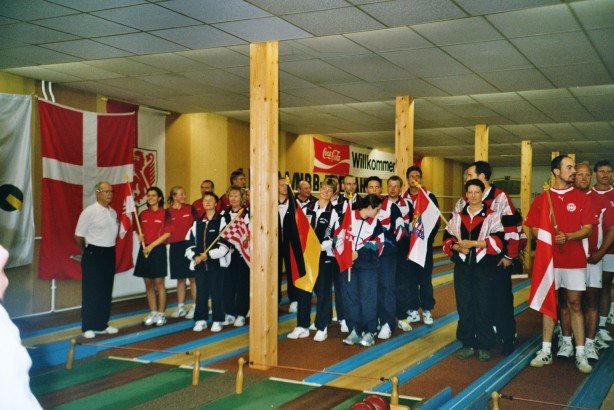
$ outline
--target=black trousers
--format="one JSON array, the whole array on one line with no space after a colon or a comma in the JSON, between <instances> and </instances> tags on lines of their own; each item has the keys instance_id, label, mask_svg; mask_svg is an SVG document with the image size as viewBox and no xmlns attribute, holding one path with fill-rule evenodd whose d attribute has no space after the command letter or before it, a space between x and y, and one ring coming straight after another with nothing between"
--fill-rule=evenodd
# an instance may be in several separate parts
<instances>
[{"instance_id":1,"label":"black trousers","mask_svg":"<svg viewBox=\"0 0 614 410\"><path fill-rule=\"evenodd\" d=\"M505 343L511 343L515 340L516 324L514 314L514 297L512 289L512 282L511 278L512 272L512 266L506 268L501 265L496 267L493 282L494 289L493 290L494 301L493 312L494 320L493 324L497 329L497 335L499 339Z\"/></svg>"},{"instance_id":2,"label":"black trousers","mask_svg":"<svg viewBox=\"0 0 614 410\"><path fill-rule=\"evenodd\" d=\"M333 271L337 265L334 259L326 256L323 252L320 258L318 278L317 279L314 289L317 299L316 316L315 325L318 330L323 330L332 322L332 293Z\"/></svg>"},{"instance_id":3,"label":"black trousers","mask_svg":"<svg viewBox=\"0 0 614 410\"><path fill-rule=\"evenodd\" d=\"M280 303L282 298L282 278L285 273L287 284L287 293L290 303L298 300L298 289L294 286L291 275L291 271L289 251L289 247L283 248L279 249L278 260L278 303Z\"/></svg>"},{"instance_id":4,"label":"black trousers","mask_svg":"<svg viewBox=\"0 0 614 410\"><path fill-rule=\"evenodd\" d=\"M250 291L250 271L246 263L236 250L232 255L229 267L225 269L223 273L224 277L223 286L224 300L223 304L224 312L229 315L245 317L249 309L250 299L249 301Z\"/></svg>"},{"instance_id":5,"label":"black trousers","mask_svg":"<svg viewBox=\"0 0 614 410\"><path fill-rule=\"evenodd\" d=\"M208 270L200 269L196 270L195 275L197 290L196 305L194 317L194 321L203 320L207 321L209 317L208 296L211 294L213 322L224 322L223 297L223 288L224 272L223 268L217 267L209 267Z\"/></svg>"},{"instance_id":6,"label":"black trousers","mask_svg":"<svg viewBox=\"0 0 614 410\"><path fill-rule=\"evenodd\" d=\"M434 292L432 282L433 260L433 253L431 249L426 255L425 266L423 267L412 261L408 261L410 266L409 293L409 310L417 310L421 308L424 310L432 310L435 305Z\"/></svg>"},{"instance_id":7,"label":"black trousers","mask_svg":"<svg viewBox=\"0 0 614 410\"><path fill-rule=\"evenodd\" d=\"M334 291L335 309L338 322L339 321L346 319L345 315L345 311L341 289L341 274L338 264L335 259L332 268L332 275L334 287ZM332 315L332 304L331 306L331 317Z\"/></svg>"},{"instance_id":8,"label":"black trousers","mask_svg":"<svg viewBox=\"0 0 614 410\"><path fill-rule=\"evenodd\" d=\"M462 342L464 347L470 347L487 350L493 348L495 341L494 331L492 327L493 319L492 311L493 301L493 278L495 274L494 266L489 263L484 263L470 266L457 261L454 268L454 286L459 320L456 335L458 340Z\"/></svg>"},{"instance_id":9,"label":"black trousers","mask_svg":"<svg viewBox=\"0 0 614 410\"><path fill-rule=\"evenodd\" d=\"M85 331L91 330L96 331L101 331L107 328L110 315L112 294L115 271L115 247L100 247L92 245L88 245L84 251L81 263L82 269L82 307L81 311L82 319L82 330Z\"/></svg>"},{"instance_id":10,"label":"black trousers","mask_svg":"<svg viewBox=\"0 0 614 410\"><path fill-rule=\"evenodd\" d=\"M402 255L401 251L397 262L395 282L396 284L395 290L396 300L396 317L399 319L403 319L407 317L407 312L409 309L410 303L411 271L411 265L416 265L412 262L406 260L406 255Z\"/></svg>"}]
</instances>

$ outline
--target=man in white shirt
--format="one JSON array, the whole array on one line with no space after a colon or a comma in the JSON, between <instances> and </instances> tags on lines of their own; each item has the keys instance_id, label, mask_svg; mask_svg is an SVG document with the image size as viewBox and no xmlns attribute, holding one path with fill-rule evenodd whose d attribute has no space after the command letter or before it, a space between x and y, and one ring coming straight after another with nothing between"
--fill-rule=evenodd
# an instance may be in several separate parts
<instances>
[{"instance_id":1,"label":"man in white shirt","mask_svg":"<svg viewBox=\"0 0 614 410\"><path fill-rule=\"evenodd\" d=\"M94 338L96 334L113 334L118 332L117 328L108 325L110 314L112 293L115 271L115 245L119 226L116 213L110 204L113 199L113 187L107 182L98 182L95 188L97 201L83 210L79 218L75 232L75 241L79 249L83 250L83 255L81 263L82 269L82 328L84 338Z\"/></svg>"}]
</instances>

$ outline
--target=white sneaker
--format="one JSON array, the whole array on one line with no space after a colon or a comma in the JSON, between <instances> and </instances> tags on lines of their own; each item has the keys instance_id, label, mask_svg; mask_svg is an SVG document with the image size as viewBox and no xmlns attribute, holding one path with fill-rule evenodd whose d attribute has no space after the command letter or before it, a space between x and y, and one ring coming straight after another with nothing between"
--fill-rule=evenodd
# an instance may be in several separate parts
<instances>
[{"instance_id":1,"label":"white sneaker","mask_svg":"<svg viewBox=\"0 0 614 410\"><path fill-rule=\"evenodd\" d=\"M355 330L352 330L352 331L348 336L347 338L343 340L343 344L350 345L354 345L360 342L362 340L361 339L357 334Z\"/></svg>"},{"instance_id":2,"label":"white sneaker","mask_svg":"<svg viewBox=\"0 0 614 410\"><path fill-rule=\"evenodd\" d=\"M587 359L597 361L599 358L596 347L594 342L587 342L585 345L585 352Z\"/></svg>"},{"instance_id":3,"label":"white sneaker","mask_svg":"<svg viewBox=\"0 0 614 410\"><path fill-rule=\"evenodd\" d=\"M292 313L296 313L297 311L298 306L298 302L294 301L295 302L291 302L289 306L289 312Z\"/></svg>"},{"instance_id":4,"label":"white sneaker","mask_svg":"<svg viewBox=\"0 0 614 410\"><path fill-rule=\"evenodd\" d=\"M575 364L577 369L582 373L591 373L592 369L592 367L588 362L586 354L578 354L577 356L576 354Z\"/></svg>"},{"instance_id":5,"label":"white sneaker","mask_svg":"<svg viewBox=\"0 0 614 410\"><path fill-rule=\"evenodd\" d=\"M604 328L601 328L597 330L597 337L603 341L607 343L609 343L613 341L614 340L610 335L608 330Z\"/></svg>"},{"instance_id":6,"label":"white sneaker","mask_svg":"<svg viewBox=\"0 0 614 410\"><path fill-rule=\"evenodd\" d=\"M157 318L156 316L155 326L158 327L165 325L167 322L166 314L162 313L158 313Z\"/></svg>"},{"instance_id":7,"label":"white sneaker","mask_svg":"<svg viewBox=\"0 0 614 410\"><path fill-rule=\"evenodd\" d=\"M235 320L236 320L235 316L226 314L228 315L225 315L225 320L223 323L224 326L226 326L234 324Z\"/></svg>"},{"instance_id":8,"label":"white sneaker","mask_svg":"<svg viewBox=\"0 0 614 410\"><path fill-rule=\"evenodd\" d=\"M348 327L345 319L342 319L340 323L340 329L341 333L349 333L349 329Z\"/></svg>"},{"instance_id":9,"label":"white sneaker","mask_svg":"<svg viewBox=\"0 0 614 410\"><path fill-rule=\"evenodd\" d=\"M433 320L431 312L429 310L425 310L424 312L423 310L423 323L426 325L432 325L434 321Z\"/></svg>"},{"instance_id":10,"label":"white sneaker","mask_svg":"<svg viewBox=\"0 0 614 410\"><path fill-rule=\"evenodd\" d=\"M380 330L377 337L380 339L384 339L382 340L389 339L391 336L392 332L389 325L387 323L383 325Z\"/></svg>"},{"instance_id":11,"label":"white sneaker","mask_svg":"<svg viewBox=\"0 0 614 410\"><path fill-rule=\"evenodd\" d=\"M359 343L361 346L366 347L370 347L374 345L375 343L374 335L369 332L365 332Z\"/></svg>"},{"instance_id":12,"label":"white sneaker","mask_svg":"<svg viewBox=\"0 0 614 410\"><path fill-rule=\"evenodd\" d=\"M223 329L222 322L213 322L211 328L211 332L219 332Z\"/></svg>"},{"instance_id":13,"label":"white sneaker","mask_svg":"<svg viewBox=\"0 0 614 410\"><path fill-rule=\"evenodd\" d=\"M602 350L606 349L610 347L609 344L608 344L600 339L601 338L597 338L594 340L595 348L598 350Z\"/></svg>"},{"instance_id":14,"label":"white sneaker","mask_svg":"<svg viewBox=\"0 0 614 410\"><path fill-rule=\"evenodd\" d=\"M313 330L313 331L317 330L315 323L312 323L309 328L309 330Z\"/></svg>"},{"instance_id":15,"label":"white sneaker","mask_svg":"<svg viewBox=\"0 0 614 410\"><path fill-rule=\"evenodd\" d=\"M194 328L193 326L193 331L198 332L200 332L207 328L207 322L204 320L200 320L196 321Z\"/></svg>"},{"instance_id":16,"label":"white sneaker","mask_svg":"<svg viewBox=\"0 0 614 410\"><path fill-rule=\"evenodd\" d=\"M313 340L317 342L321 342L327 339L327 330L326 327L323 331L321 330L317 330Z\"/></svg>"},{"instance_id":17,"label":"white sneaker","mask_svg":"<svg viewBox=\"0 0 614 410\"><path fill-rule=\"evenodd\" d=\"M242 327L244 326L246 321L244 316L237 316L236 320L234 322L234 327Z\"/></svg>"},{"instance_id":18,"label":"white sneaker","mask_svg":"<svg viewBox=\"0 0 614 410\"><path fill-rule=\"evenodd\" d=\"M177 318L186 316L186 312L187 313L184 308L184 305L179 305L177 308L171 315L172 318Z\"/></svg>"},{"instance_id":19,"label":"white sneaker","mask_svg":"<svg viewBox=\"0 0 614 410\"><path fill-rule=\"evenodd\" d=\"M413 311L408 311L408 316L406 320L410 323L419 322L420 320L420 316L418 311L416 310L411 310Z\"/></svg>"},{"instance_id":20,"label":"white sneaker","mask_svg":"<svg viewBox=\"0 0 614 410\"><path fill-rule=\"evenodd\" d=\"M536 355L536 357L531 360L530 365L532 367L540 368L546 365L548 365L552 364L552 354L550 353L546 353L542 350L539 350Z\"/></svg>"},{"instance_id":21,"label":"white sneaker","mask_svg":"<svg viewBox=\"0 0 614 410\"><path fill-rule=\"evenodd\" d=\"M143 319L142 324L146 326L152 326L156 321L158 313L152 311Z\"/></svg>"},{"instance_id":22,"label":"white sneaker","mask_svg":"<svg viewBox=\"0 0 614 410\"><path fill-rule=\"evenodd\" d=\"M398 327L405 332L410 331L413 329L411 325L406 319L403 319L398 321Z\"/></svg>"},{"instance_id":23,"label":"white sneaker","mask_svg":"<svg viewBox=\"0 0 614 410\"><path fill-rule=\"evenodd\" d=\"M185 316L186 319L191 320L194 318L195 310L195 305L192 305L191 309L189 310Z\"/></svg>"},{"instance_id":24,"label":"white sneaker","mask_svg":"<svg viewBox=\"0 0 614 410\"><path fill-rule=\"evenodd\" d=\"M569 358L573 356L574 354L574 349L572 343L568 341L563 341L563 342L557 353L557 357L562 357Z\"/></svg>"},{"instance_id":25,"label":"white sneaker","mask_svg":"<svg viewBox=\"0 0 614 410\"><path fill-rule=\"evenodd\" d=\"M90 330L83 332L83 337L87 339L90 339L95 338L96 334L94 331Z\"/></svg>"},{"instance_id":26,"label":"white sneaker","mask_svg":"<svg viewBox=\"0 0 614 410\"><path fill-rule=\"evenodd\" d=\"M305 338L309 337L309 330L305 328L300 327L296 327L292 332L287 335L288 340L289 339L294 339Z\"/></svg>"},{"instance_id":27,"label":"white sneaker","mask_svg":"<svg viewBox=\"0 0 614 410\"><path fill-rule=\"evenodd\" d=\"M95 331L96 334L116 334L118 333L118 329L114 327L110 326L107 327L107 328L101 331Z\"/></svg>"},{"instance_id":28,"label":"white sneaker","mask_svg":"<svg viewBox=\"0 0 614 410\"><path fill-rule=\"evenodd\" d=\"M614 324L614 305L611 305L611 308L609 312L608 317L606 321L606 322L610 324Z\"/></svg>"}]
</instances>

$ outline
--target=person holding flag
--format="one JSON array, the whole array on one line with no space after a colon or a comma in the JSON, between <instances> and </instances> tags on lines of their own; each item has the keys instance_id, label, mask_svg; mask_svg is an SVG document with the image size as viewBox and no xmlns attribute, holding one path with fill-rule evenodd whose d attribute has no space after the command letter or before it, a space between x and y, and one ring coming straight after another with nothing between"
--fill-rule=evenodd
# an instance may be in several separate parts
<instances>
[{"instance_id":1,"label":"person holding flag","mask_svg":"<svg viewBox=\"0 0 614 410\"><path fill-rule=\"evenodd\" d=\"M592 231L592 225L597 223L587 195L572 186L576 174L574 160L566 155L559 155L551 161L551 171L554 176L554 186L535 198L525 221L525 225L532 228L533 234L538 238L536 256L532 278L532 289L529 303L532 308L543 313L542 346L530 364L534 367L541 367L552 363L551 345L556 317L556 299L552 297L544 298L543 289L551 289L553 284L555 290L564 289L571 316L571 325L575 342L575 365L581 373L589 373L593 370L588 361L585 350L585 341L584 318L582 308L582 295L586 288L586 274L587 256L581 240L588 237ZM553 270L552 275L547 275L548 270L537 258L540 246L552 248ZM554 236L549 240L538 240L552 223ZM534 288L542 290L542 292L534 292Z\"/></svg>"},{"instance_id":2,"label":"person holding flag","mask_svg":"<svg viewBox=\"0 0 614 410\"><path fill-rule=\"evenodd\" d=\"M228 199L229 207L221 212L220 230L225 232L225 238L231 250L231 261L224 274L223 293L225 317L224 325L233 325L237 327L245 326L250 300L250 265L249 220L249 211L244 206L247 200L247 191L239 185L232 185L225 194ZM225 226L233 224L228 229L224 230ZM244 230L248 234L241 234Z\"/></svg>"},{"instance_id":3,"label":"person holding flag","mask_svg":"<svg viewBox=\"0 0 614 410\"><path fill-rule=\"evenodd\" d=\"M490 361L490 350L495 344L495 336L492 324L492 283L498 256L503 250L503 241L504 231L500 217L482 202L482 197L485 187L482 181L475 179L465 182L465 194L468 202L461 212L455 212L446 228L443 239L443 249L455 264L454 269L454 287L459 318L456 335L463 347L456 352L457 359L465 360L473 357L476 349L478 350L478 360L483 362Z\"/></svg>"},{"instance_id":4,"label":"person holding flag","mask_svg":"<svg viewBox=\"0 0 614 410\"><path fill-rule=\"evenodd\" d=\"M405 331L411 329L411 323L420 321L419 309L422 309L422 319L424 324L433 325L432 311L435 305L434 293L432 283L433 257L433 243L440 226L439 218L440 213L436 196L422 187L422 171L419 166L413 165L407 168L406 175L409 187L403 196L412 207L413 212L410 216L411 220L408 227L410 239L407 257L407 268L409 279L408 289L407 318L399 321L399 328Z\"/></svg>"},{"instance_id":5,"label":"person holding flag","mask_svg":"<svg viewBox=\"0 0 614 410\"><path fill-rule=\"evenodd\" d=\"M381 208L382 200L378 195L368 194L357 203L357 210L349 209L349 204L343 222L335 232L335 252L341 273L341 292L345 309L345 319L351 334L342 342L347 345L359 344L365 347L369 347L375 344L375 335L377 331L377 286L379 263L379 257L383 251L384 231L380 222L376 217Z\"/></svg>"}]
</instances>

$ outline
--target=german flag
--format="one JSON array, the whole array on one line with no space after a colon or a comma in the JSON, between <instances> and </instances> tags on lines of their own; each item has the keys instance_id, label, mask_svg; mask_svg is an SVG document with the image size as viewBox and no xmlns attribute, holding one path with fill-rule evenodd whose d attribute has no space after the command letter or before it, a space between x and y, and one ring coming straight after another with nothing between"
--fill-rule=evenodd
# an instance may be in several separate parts
<instances>
[{"instance_id":1,"label":"german flag","mask_svg":"<svg viewBox=\"0 0 614 410\"><path fill-rule=\"evenodd\" d=\"M290 261L293 284L298 288L308 292L312 292L319 272L319 263L321 251L320 243L302 208L296 206L296 201L294 195L290 186L288 186L288 198L289 204L288 209L291 216L288 221L288 227L284 226L284 230L288 235L288 239L290 250Z\"/></svg>"}]
</instances>

